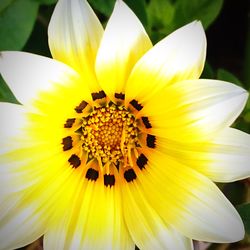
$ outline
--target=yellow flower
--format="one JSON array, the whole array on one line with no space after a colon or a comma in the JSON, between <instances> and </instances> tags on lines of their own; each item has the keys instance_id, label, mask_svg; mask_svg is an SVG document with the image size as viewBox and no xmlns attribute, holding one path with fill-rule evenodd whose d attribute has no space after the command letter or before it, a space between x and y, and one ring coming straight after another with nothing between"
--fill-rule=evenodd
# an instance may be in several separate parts
<instances>
[{"instance_id":1,"label":"yellow flower","mask_svg":"<svg viewBox=\"0 0 250 250\"><path fill-rule=\"evenodd\" d=\"M1 111L0 224L0 249L11 249L21 247L44 235L44 247L49 250L62 249L134 249L135 244L141 249L193 249L191 239L216 242L231 242L240 240L244 235L244 228L238 213L213 182L226 182L238 180L250 176L250 135L229 127L245 106L247 94L243 89L227 82L198 79L204 66L206 47L205 33L200 22L195 21L174 32L153 47L141 23L123 1L117 0L113 12L104 32L99 21L85 0L59 0L49 25L49 44L53 59L22 52L2 52L0 58L0 72L22 105L1 103Z\"/></svg>"}]
</instances>

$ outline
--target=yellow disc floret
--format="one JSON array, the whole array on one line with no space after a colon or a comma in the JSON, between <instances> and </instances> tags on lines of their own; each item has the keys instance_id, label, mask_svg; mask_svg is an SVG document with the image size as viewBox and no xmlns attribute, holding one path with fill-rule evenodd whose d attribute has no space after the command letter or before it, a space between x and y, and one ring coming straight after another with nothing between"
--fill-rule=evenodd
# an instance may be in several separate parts
<instances>
[{"instance_id":1,"label":"yellow disc floret","mask_svg":"<svg viewBox=\"0 0 250 250\"><path fill-rule=\"evenodd\" d=\"M90 158L96 158L101 160L103 164L108 162L116 164L122 163L127 157L128 151L138 143L138 136L139 130L138 130L134 115L129 112L123 106L119 106L112 104L105 107L95 108L93 110L88 116L83 118L82 127L82 136L81 138L83 142L82 146L84 150L88 152Z\"/></svg>"}]
</instances>

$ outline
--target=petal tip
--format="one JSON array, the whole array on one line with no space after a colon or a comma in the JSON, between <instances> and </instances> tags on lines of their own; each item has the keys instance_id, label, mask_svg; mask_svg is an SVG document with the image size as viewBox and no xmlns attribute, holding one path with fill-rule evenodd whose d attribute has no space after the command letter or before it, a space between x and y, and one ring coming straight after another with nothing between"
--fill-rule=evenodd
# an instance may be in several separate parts
<instances>
[{"instance_id":1,"label":"petal tip","mask_svg":"<svg viewBox=\"0 0 250 250\"><path fill-rule=\"evenodd\" d=\"M240 220L237 226L235 224L231 233L231 235L229 235L230 239L230 242L237 242L243 239L245 235L245 232L244 225L241 219Z\"/></svg>"}]
</instances>

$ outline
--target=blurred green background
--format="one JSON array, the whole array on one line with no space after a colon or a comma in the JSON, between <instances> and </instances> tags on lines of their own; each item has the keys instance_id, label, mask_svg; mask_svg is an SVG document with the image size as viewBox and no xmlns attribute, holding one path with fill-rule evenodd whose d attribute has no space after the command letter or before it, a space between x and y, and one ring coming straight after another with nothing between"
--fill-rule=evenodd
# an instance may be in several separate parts
<instances>
[{"instance_id":1,"label":"blurred green background","mask_svg":"<svg viewBox=\"0 0 250 250\"><path fill-rule=\"evenodd\" d=\"M218 79L232 82L250 91L250 0L209 0L124 0L137 15L143 24L154 44L155 43L176 29L194 20L201 20L203 25L206 30L208 45L207 56L207 60L202 78ZM0 51L7 50L21 50L51 57L48 46L47 29L50 18L57 0L0 0ZM230 249L235 250L241 249L250 250L250 203L250 180L245 180L228 184L218 184L218 185L238 210L244 222L247 233L245 239L238 243L230 244L206 244L199 242L195 242L195 246L197 250L213 249L222 250ZM94 9L104 26L105 26L113 8L115 0L89 0L89 2ZM234 126L246 132L250 133L250 101L248 101L246 108L234 124ZM4 80L0 76L0 101L7 102L17 102ZM22 249L42 249L42 241L40 240Z\"/></svg>"}]
</instances>

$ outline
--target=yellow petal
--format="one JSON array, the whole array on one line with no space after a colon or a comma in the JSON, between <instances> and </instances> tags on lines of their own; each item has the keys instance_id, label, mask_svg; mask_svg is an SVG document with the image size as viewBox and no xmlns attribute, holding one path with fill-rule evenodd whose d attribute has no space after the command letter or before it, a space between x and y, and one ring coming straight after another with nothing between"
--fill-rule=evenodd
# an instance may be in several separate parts
<instances>
[{"instance_id":1,"label":"yellow petal","mask_svg":"<svg viewBox=\"0 0 250 250\"><path fill-rule=\"evenodd\" d=\"M141 102L148 99L158 90L165 86L182 80L191 79L198 79L203 69L206 51L206 37L202 26L200 22L193 22L175 31L157 44L143 56L135 66L128 81L126 88L126 93L128 100L133 99L137 99Z\"/></svg>"},{"instance_id":2,"label":"yellow petal","mask_svg":"<svg viewBox=\"0 0 250 250\"><path fill-rule=\"evenodd\" d=\"M63 62L69 65L78 71L82 72L82 74L86 74L86 72L90 72L94 73L94 64L97 51L103 33L103 29L98 19L86 0L59 0L53 13L48 29L49 45L53 58ZM92 82L95 80L93 76ZM91 83L95 85L95 82Z\"/></svg>"},{"instance_id":3,"label":"yellow petal","mask_svg":"<svg viewBox=\"0 0 250 250\"><path fill-rule=\"evenodd\" d=\"M124 93L124 87L131 70L140 57L149 49L152 47L150 40L139 20L123 1L117 0L113 12L107 24L98 52L96 60L96 71L98 79L103 89L110 98L114 99L114 93Z\"/></svg>"},{"instance_id":4,"label":"yellow petal","mask_svg":"<svg viewBox=\"0 0 250 250\"><path fill-rule=\"evenodd\" d=\"M217 132L226 127L230 126L242 111L245 105L248 95L245 90L235 85L225 82L213 80L190 80L177 83L171 86L166 88L158 93L144 104L140 114L148 118L152 126L149 133L172 140L182 142L201 141L214 136Z\"/></svg>"},{"instance_id":5,"label":"yellow petal","mask_svg":"<svg viewBox=\"0 0 250 250\"><path fill-rule=\"evenodd\" d=\"M230 203L216 186L207 178L195 171L181 164L169 157L155 150L151 150L146 153L148 160L148 164L138 178L145 195L156 211L163 219L187 237L197 240L212 242L232 242L241 240L244 235L244 227L241 219L234 207Z\"/></svg>"},{"instance_id":6,"label":"yellow petal","mask_svg":"<svg viewBox=\"0 0 250 250\"><path fill-rule=\"evenodd\" d=\"M140 187L140 183L136 182L130 183L126 183L123 188L123 211L125 220L133 240L140 249L150 250L152 249L163 250L168 249L189 250L193 249L191 240L186 238L179 233L175 230L169 225L164 223L158 214L153 210L154 204L150 205L146 199L143 192L141 192Z\"/></svg>"},{"instance_id":7,"label":"yellow petal","mask_svg":"<svg viewBox=\"0 0 250 250\"><path fill-rule=\"evenodd\" d=\"M54 222L54 224L45 235L44 242L45 248L50 249L114 249L134 250L134 244L131 239L124 224L121 212L121 199L118 188L112 187L114 188L104 187L102 180L98 180L95 182L84 179L81 177L77 182L75 193L73 193L72 199L65 202L63 195L59 201L61 204L60 210L66 212L61 216L55 216L58 218Z\"/></svg>"}]
</instances>

